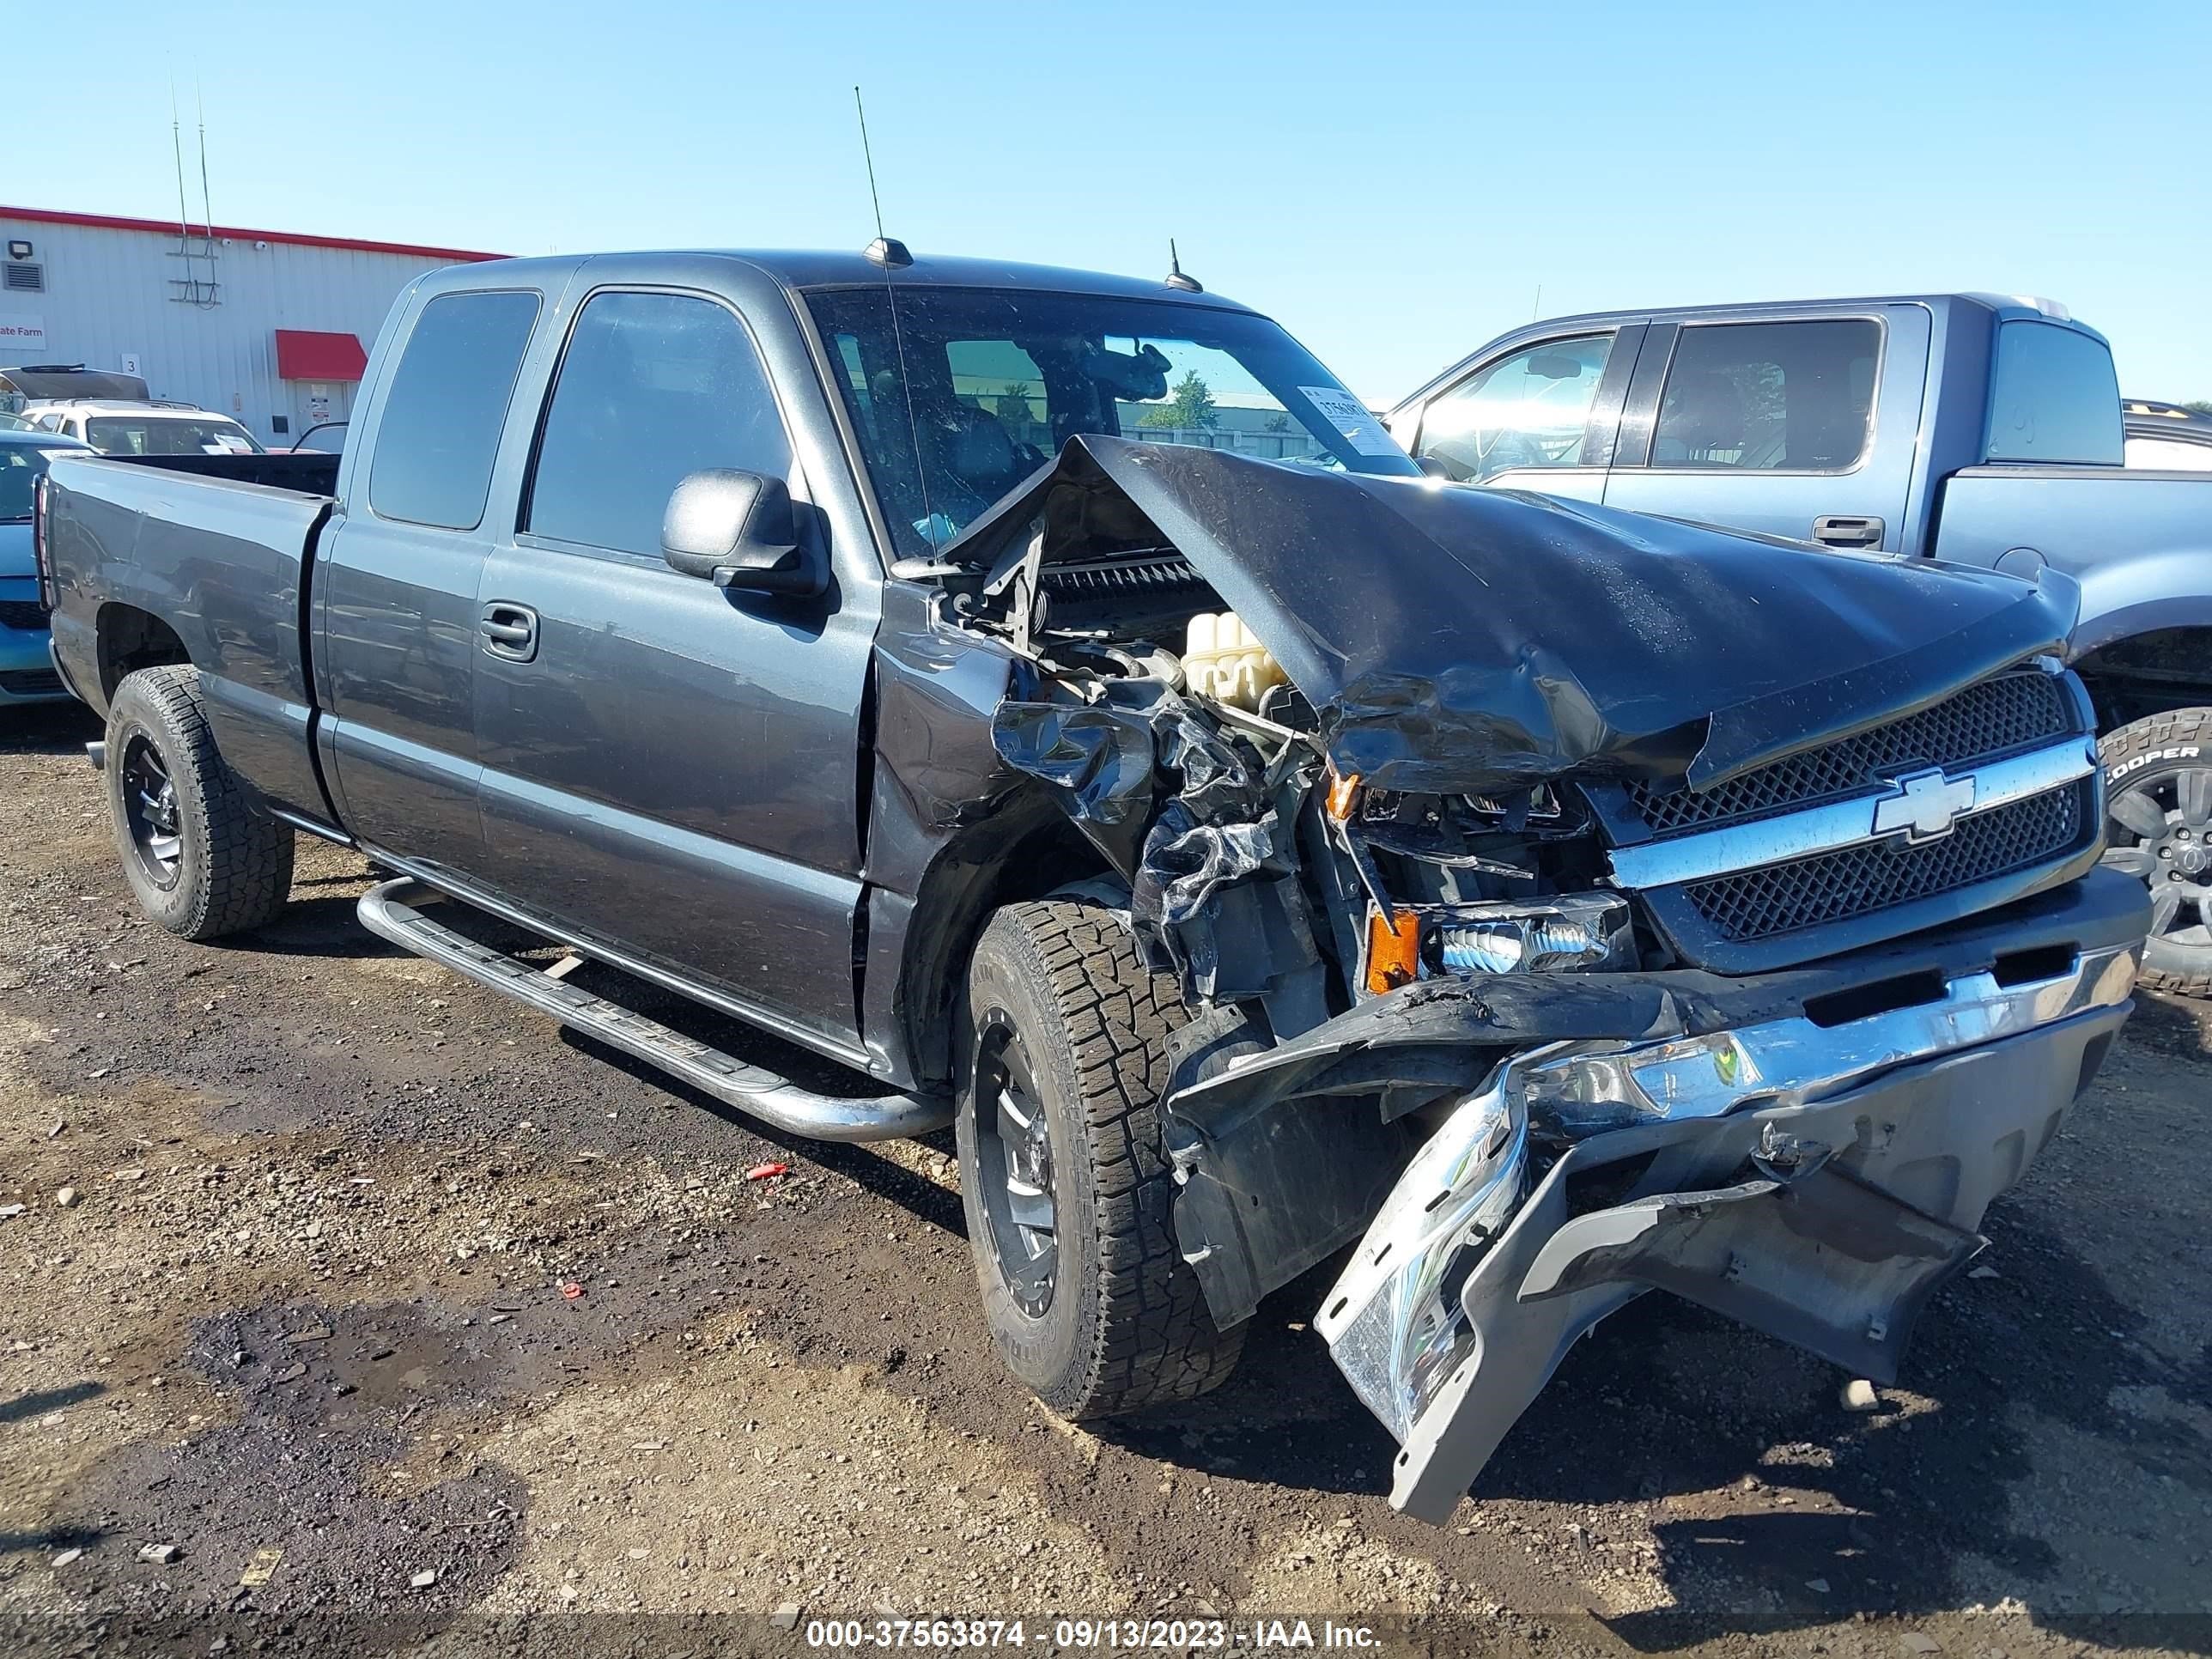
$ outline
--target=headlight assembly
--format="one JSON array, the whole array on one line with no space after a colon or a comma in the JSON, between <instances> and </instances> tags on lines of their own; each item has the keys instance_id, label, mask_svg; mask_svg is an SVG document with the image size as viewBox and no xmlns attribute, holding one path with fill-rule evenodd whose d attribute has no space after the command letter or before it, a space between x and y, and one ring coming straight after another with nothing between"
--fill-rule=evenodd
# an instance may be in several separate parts
<instances>
[{"instance_id":1,"label":"headlight assembly","mask_svg":"<svg viewBox=\"0 0 2212 1659\"><path fill-rule=\"evenodd\" d=\"M1615 893L1556 895L1539 899L1397 907L1393 921L1376 911L1370 913L1365 981L1370 992L1386 992L1413 979L1441 975L1599 970L1632 968L1637 958L1626 899Z\"/></svg>"}]
</instances>

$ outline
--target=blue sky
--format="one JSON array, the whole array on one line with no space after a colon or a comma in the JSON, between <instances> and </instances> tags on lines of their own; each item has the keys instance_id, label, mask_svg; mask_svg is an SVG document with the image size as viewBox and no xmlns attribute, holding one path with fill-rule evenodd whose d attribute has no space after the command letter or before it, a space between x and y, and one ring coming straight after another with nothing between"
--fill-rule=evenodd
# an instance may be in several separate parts
<instances>
[{"instance_id":1,"label":"blue sky","mask_svg":"<svg viewBox=\"0 0 2212 1659\"><path fill-rule=\"evenodd\" d=\"M2212 149L2201 137L2212 86L2212 8L2201 4L982 4L517 3L112 0L98 7L14 0L6 26L12 134L30 146L0 191L18 204L158 216L175 210L168 88L175 79L190 144L195 81L204 98L216 222L526 252L655 246L860 246L873 232L849 88L865 86L889 230L921 251L981 253L1146 274L1164 270L1170 235L1203 281L1280 319L1370 401L1388 401L1542 304L1544 314L1642 305L1964 288L2052 295L2112 337L2126 392L2179 398L2212 397Z\"/></svg>"}]
</instances>

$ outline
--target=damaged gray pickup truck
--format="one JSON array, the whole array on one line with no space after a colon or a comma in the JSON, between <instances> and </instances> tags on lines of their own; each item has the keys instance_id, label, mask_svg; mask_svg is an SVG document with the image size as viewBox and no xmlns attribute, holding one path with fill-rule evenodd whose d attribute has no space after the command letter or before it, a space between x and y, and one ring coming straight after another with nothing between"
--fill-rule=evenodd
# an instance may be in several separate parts
<instances>
[{"instance_id":1,"label":"damaged gray pickup truck","mask_svg":"<svg viewBox=\"0 0 2212 1659\"><path fill-rule=\"evenodd\" d=\"M360 902L366 925L791 1133L860 1140L956 1126L969 1230L991 1327L1009 1367L1057 1412L1089 1418L1190 1397L1224 1379L1262 1297L1341 1255L1316 1324L1353 1387L1400 1443L1392 1501L1442 1521L1577 1336L1641 1292L1660 1287L1886 1381L1929 1297L1981 1248L1976 1227L2054 1133L2124 1018L2148 909L2142 884L2097 866L2102 788L2083 691L2057 660L2075 605L2069 583L1837 554L1425 477L1346 391L1273 323L1192 287L908 255L881 242L867 256L686 253L492 263L426 276L403 295L376 347L344 457L55 458L36 532L58 670L108 723L98 746L124 872L149 915L188 939L252 929L285 902L295 830L348 842L394 874ZM732 1055L700 1020L626 1004L647 984L836 1061L806 1084ZM572 976L541 972L549 946L586 959Z\"/></svg>"}]
</instances>

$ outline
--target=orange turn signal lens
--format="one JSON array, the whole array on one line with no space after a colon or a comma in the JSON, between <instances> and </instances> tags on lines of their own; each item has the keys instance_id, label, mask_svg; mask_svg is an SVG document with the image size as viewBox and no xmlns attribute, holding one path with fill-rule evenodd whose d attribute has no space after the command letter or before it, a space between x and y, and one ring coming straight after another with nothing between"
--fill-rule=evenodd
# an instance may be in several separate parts
<instances>
[{"instance_id":1,"label":"orange turn signal lens","mask_svg":"<svg viewBox=\"0 0 2212 1659\"><path fill-rule=\"evenodd\" d=\"M1393 921L1376 910L1369 916L1365 981L1369 992L1381 995L1414 981L1419 975L1420 923L1418 916L1411 912L1400 912Z\"/></svg>"},{"instance_id":2,"label":"orange turn signal lens","mask_svg":"<svg viewBox=\"0 0 2212 1659\"><path fill-rule=\"evenodd\" d=\"M1358 802L1361 782L1360 775L1338 775L1332 770L1325 799L1326 811L1333 820L1341 823L1348 819Z\"/></svg>"}]
</instances>

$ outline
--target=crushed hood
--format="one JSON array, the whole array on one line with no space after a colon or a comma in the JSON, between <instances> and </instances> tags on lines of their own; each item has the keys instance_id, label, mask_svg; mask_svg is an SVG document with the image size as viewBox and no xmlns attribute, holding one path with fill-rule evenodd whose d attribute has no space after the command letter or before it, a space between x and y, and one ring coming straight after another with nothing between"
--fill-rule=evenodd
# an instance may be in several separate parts
<instances>
[{"instance_id":1,"label":"crushed hood","mask_svg":"<svg viewBox=\"0 0 2212 1659\"><path fill-rule=\"evenodd\" d=\"M1990 572L1884 556L1840 553L1537 495L1250 459L1221 451L1081 435L943 550L948 562L989 565L1042 526L1046 561L1170 543L1265 643L1316 710L1334 765L1379 787L1437 793L1522 787L1572 771L1625 777L1686 775L1695 787L1920 708L2034 652L2060 647L2073 626L2079 594L2070 580L2047 571L2037 586Z\"/></svg>"}]
</instances>

